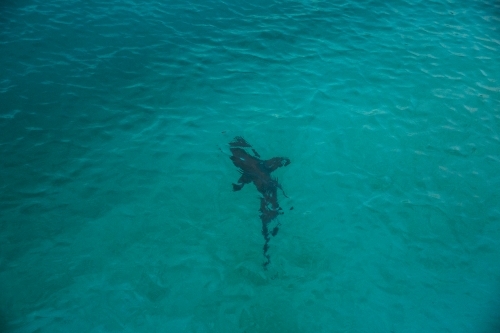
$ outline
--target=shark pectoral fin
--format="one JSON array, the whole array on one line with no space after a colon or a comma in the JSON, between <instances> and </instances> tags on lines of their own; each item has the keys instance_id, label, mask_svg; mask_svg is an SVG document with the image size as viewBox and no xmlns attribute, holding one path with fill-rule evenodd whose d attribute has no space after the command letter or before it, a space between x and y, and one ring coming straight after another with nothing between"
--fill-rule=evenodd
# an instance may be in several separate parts
<instances>
[{"instance_id":1,"label":"shark pectoral fin","mask_svg":"<svg viewBox=\"0 0 500 333\"><path fill-rule=\"evenodd\" d=\"M247 174L243 173L239 179L238 178L237 184L232 183L233 187L233 191L238 191L242 189L244 185L252 182L252 177Z\"/></svg>"},{"instance_id":2,"label":"shark pectoral fin","mask_svg":"<svg viewBox=\"0 0 500 333\"><path fill-rule=\"evenodd\" d=\"M251 183L252 181L252 177L245 173L243 173L241 177L238 179L238 183L245 184Z\"/></svg>"},{"instance_id":3,"label":"shark pectoral fin","mask_svg":"<svg viewBox=\"0 0 500 333\"><path fill-rule=\"evenodd\" d=\"M275 157L268 160L264 161L264 166L270 171L268 172L272 172L278 168L284 166L288 166L286 165L290 164L290 160L287 158L277 157Z\"/></svg>"},{"instance_id":4,"label":"shark pectoral fin","mask_svg":"<svg viewBox=\"0 0 500 333\"><path fill-rule=\"evenodd\" d=\"M232 187L233 185L233 191L238 191L242 189L244 185L244 183L234 184L233 182Z\"/></svg>"}]
</instances>

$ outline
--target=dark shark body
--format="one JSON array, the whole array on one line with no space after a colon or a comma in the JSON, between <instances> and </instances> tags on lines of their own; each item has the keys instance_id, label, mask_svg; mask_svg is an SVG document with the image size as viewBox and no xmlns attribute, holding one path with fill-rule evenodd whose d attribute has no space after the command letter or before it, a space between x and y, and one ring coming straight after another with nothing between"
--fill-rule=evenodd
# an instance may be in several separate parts
<instances>
[{"instance_id":1,"label":"dark shark body","mask_svg":"<svg viewBox=\"0 0 500 333\"><path fill-rule=\"evenodd\" d=\"M283 213L281 207L279 206L277 192L282 188L277 179L272 177L271 173L278 168L290 164L290 159L282 157L275 157L268 160L261 160L259 155L252 146L241 137L235 137L230 144L230 150L232 154L230 158L235 166L239 169L241 176L235 185L233 182L233 190L238 191L242 189L245 184L253 183L261 194L260 201L260 218L262 222L262 234L265 240L263 251L266 262L263 264L266 269L270 262L270 257L268 253L270 238L278 233L279 225L272 227L272 223L279 215ZM250 149L254 155L249 154Z\"/></svg>"}]
</instances>

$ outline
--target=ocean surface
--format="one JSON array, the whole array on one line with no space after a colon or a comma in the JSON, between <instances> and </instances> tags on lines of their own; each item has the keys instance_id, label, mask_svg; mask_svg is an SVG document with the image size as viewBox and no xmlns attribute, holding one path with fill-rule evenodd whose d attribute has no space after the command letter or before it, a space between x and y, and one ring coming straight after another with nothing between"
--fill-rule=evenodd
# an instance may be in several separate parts
<instances>
[{"instance_id":1,"label":"ocean surface","mask_svg":"<svg viewBox=\"0 0 500 333\"><path fill-rule=\"evenodd\" d=\"M0 12L0 332L215 332L370 332L381 333L462 332L481 333L500 332L500 3L494 0L386 1L255 0L83 1L2 0ZM280 156L290 158L291 164L274 172L282 187L277 196L284 213L278 217L279 233L269 242L270 265L264 270L263 238L259 216L260 195L253 183L234 193L231 185L241 176L230 159L229 143L240 135L265 159Z\"/></svg>"}]
</instances>

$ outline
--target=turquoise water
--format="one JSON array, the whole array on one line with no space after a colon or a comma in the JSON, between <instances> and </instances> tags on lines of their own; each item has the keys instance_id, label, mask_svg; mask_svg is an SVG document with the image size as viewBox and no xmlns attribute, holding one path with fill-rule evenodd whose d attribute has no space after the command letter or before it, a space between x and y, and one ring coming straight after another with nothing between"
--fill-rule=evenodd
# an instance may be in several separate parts
<instances>
[{"instance_id":1,"label":"turquoise water","mask_svg":"<svg viewBox=\"0 0 500 333\"><path fill-rule=\"evenodd\" d=\"M0 7L0 332L499 332L500 324L500 7L497 1L258 1L54 1L1 1ZM264 271L258 192L252 184L235 193L230 185L240 176L229 158L228 142L241 135L265 158L288 156L292 164L275 172L289 199L278 193L285 214L279 217L280 233L270 241L271 265Z\"/></svg>"}]
</instances>

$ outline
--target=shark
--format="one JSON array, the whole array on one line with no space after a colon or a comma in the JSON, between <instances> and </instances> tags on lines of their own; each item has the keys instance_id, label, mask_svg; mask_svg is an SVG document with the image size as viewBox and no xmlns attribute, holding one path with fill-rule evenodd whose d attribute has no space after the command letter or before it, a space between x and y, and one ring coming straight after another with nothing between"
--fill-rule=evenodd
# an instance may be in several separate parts
<instances>
[{"instance_id":1,"label":"shark","mask_svg":"<svg viewBox=\"0 0 500 333\"><path fill-rule=\"evenodd\" d=\"M265 240L263 250L265 261L263 265L266 270L271 261L268 253L270 238L276 236L279 230L280 223L274 223L279 215L284 213L278 202L278 189L280 189L285 197L287 197L277 179L270 174L278 168L290 165L290 159L283 157L275 157L263 161L257 152L244 138L237 136L229 143L231 155L230 159L237 168L241 175L237 182L232 184L234 191L239 191L243 188L245 184L253 183L260 194L260 217L262 224L261 232Z\"/></svg>"}]
</instances>

